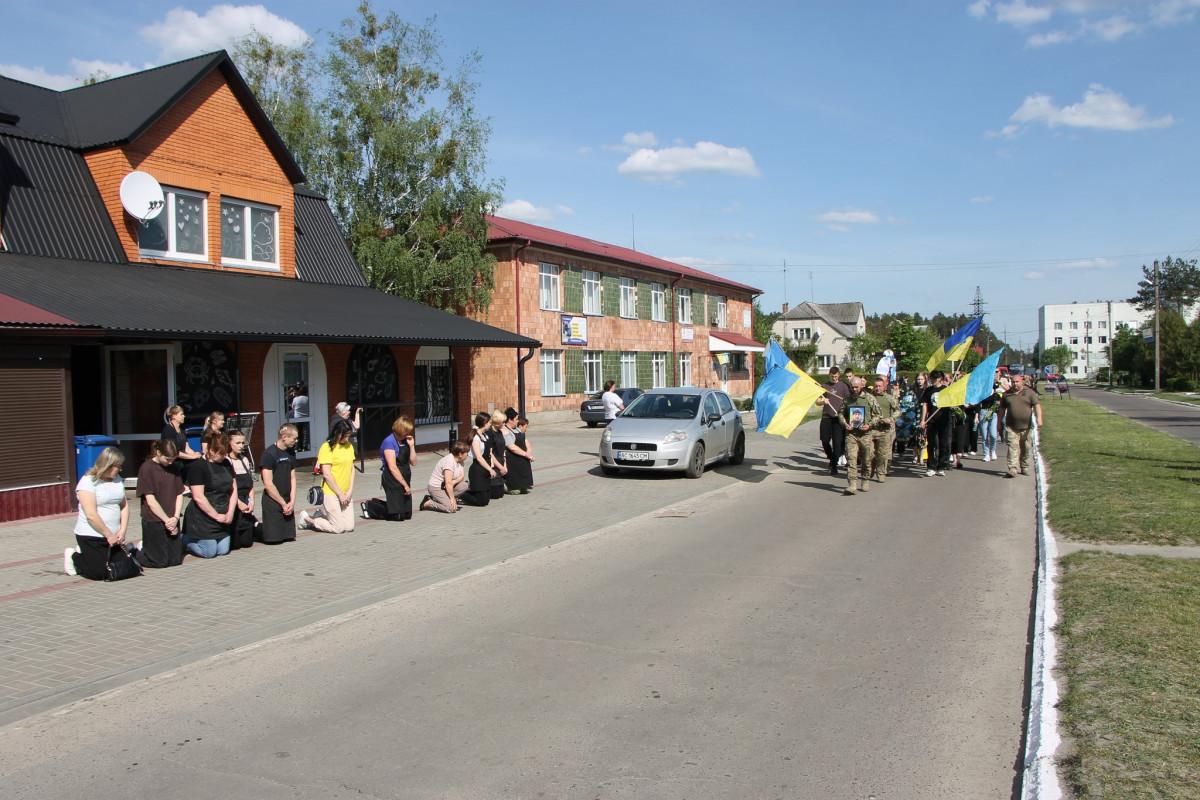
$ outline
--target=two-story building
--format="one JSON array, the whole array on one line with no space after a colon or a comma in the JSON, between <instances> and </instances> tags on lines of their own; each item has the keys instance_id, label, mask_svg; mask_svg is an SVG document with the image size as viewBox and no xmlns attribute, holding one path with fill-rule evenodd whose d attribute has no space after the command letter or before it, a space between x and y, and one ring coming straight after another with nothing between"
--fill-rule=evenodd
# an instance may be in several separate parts
<instances>
[{"instance_id":1,"label":"two-story building","mask_svg":"<svg viewBox=\"0 0 1200 800\"><path fill-rule=\"evenodd\" d=\"M260 415L250 445L257 454L285 421L301 430L300 457L312 457L326 436L333 405L343 400L365 408L361 445L374 451L399 413L418 423L418 443L446 443L473 409L472 357L477 351L514 372L520 348L537 348L539 340L378 292L368 288L323 197L303 188L304 176L229 57L224 51L61 92L0 77L0 397L9 411L0 416L0 521L63 512L74 503L75 435L111 435L127 453L126 475L133 475L150 442L162 434L165 408L181 404L195 425L211 410Z\"/></svg>"},{"instance_id":2,"label":"two-story building","mask_svg":"<svg viewBox=\"0 0 1200 800\"><path fill-rule=\"evenodd\" d=\"M764 348L753 339L753 300L761 290L629 249L513 220L490 217L489 250L497 258L492 306L478 318L520 335L544 342L529 364L514 372L511 356L499 350L480 351L474 359L471 380L473 407L481 411L513 404L525 385L526 414L564 420L578 414L580 403L611 379L620 385L646 389L673 386L719 387L739 398L753 394L753 356Z\"/></svg>"},{"instance_id":3,"label":"two-story building","mask_svg":"<svg viewBox=\"0 0 1200 800\"><path fill-rule=\"evenodd\" d=\"M772 332L782 340L802 345L817 344L817 355L814 363L816 371L827 371L834 365L842 367L849 363L850 345L853 337L866 332L865 317L862 302L826 303L804 302L791 308L785 302L780 316L773 325Z\"/></svg>"}]
</instances>

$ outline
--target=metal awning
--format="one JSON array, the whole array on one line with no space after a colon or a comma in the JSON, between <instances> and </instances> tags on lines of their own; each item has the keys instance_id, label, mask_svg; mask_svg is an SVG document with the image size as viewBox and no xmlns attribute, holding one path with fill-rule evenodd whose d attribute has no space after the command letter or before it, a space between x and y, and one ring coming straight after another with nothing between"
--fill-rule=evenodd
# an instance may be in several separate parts
<instances>
[{"instance_id":1,"label":"metal awning","mask_svg":"<svg viewBox=\"0 0 1200 800\"><path fill-rule=\"evenodd\" d=\"M765 350L765 346L748 337L736 333L720 332L709 332L709 351L715 353L742 352L761 353Z\"/></svg>"}]
</instances>

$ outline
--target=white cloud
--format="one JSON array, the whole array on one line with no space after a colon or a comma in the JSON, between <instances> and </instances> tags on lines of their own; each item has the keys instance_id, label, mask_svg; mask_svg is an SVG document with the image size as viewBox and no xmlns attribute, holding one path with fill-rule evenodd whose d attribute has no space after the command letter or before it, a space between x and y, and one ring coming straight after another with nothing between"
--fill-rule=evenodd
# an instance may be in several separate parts
<instances>
[{"instance_id":1,"label":"white cloud","mask_svg":"<svg viewBox=\"0 0 1200 800\"><path fill-rule=\"evenodd\" d=\"M211 7L203 16L179 6L168 12L164 18L140 29L139 33L144 40L159 47L161 61L169 62L228 47L230 43L248 34L257 31L282 44L298 46L309 40L309 35L296 24L269 11L263 5L243 6L222 4Z\"/></svg>"},{"instance_id":2,"label":"white cloud","mask_svg":"<svg viewBox=\"0 0 1200 800\"><path fill-rule=\"evenodd\" d=\"M994 7L996 18L998 22L1010 24L1019 28L1023 28L1033 24L1048 21L1052 16L1053 10L1047 7L1035 7L1027 5L1025 0L1014 0L1010 3L996 3Z\"/></svg>"},{"instance_id":3,"label":"white cloud","mask_svg":"<svg viewBox=\"0 0 1200 800\"><path fill-rule=\"evenodd\" d=\"M631 153L640 148L651 148L657 146L658 142L657 137L652 131L639 132L628 132L623 136L621 144L611 144L601 145L601 149L614 152Z\"/></svg>"},{"instance_id":4,"label":"white cloud","mask_svg":"<svg viewBox=\"0 0 1200 800\"><path fill-rule=\"evenodd\" d=\"M1041 280L1046 277L1045 273L1038 271L1031 271L1023 275L1023 278L1029 280Z\"/></svg>"},{"instance_id":5,"label":"white cloud","mask_svg":"<svg viewBox=\"0 0 1200 800\"><path fill-rule=\"evenodd\" d=\"M1013 139L1025 132L1020 126L1011 124L1003 127L1000 131L988 131L984 134L989 138L996 138Z\"/></svg>"},{"instance_id":6,"label":"white cloud","mask_svg":"<svg viewBox=\"0 0 1200 800\"><path fill-rule=\"evenodd\" d=\"M723 213L729 214L732 213L737 213L743 210L743 205L739 202L735 202L730 205L720 210Z\"/></svg>"},{"instance_id":7,"label":"white cloud","mask_svg":"<svg viewBox=\"0 0 1200 800\"><path fill-rule=\"evenodd\" d=\"M1116 41L1129 33L1138 31L1141 27L1123 16L1117 15L1095 23L1086 23L1085 28L1095 34L1100 41L1111 42Z\"/></svg>"},{"instance_id":8,"label":"white cloud","mask_svg":"<svg viewBox=\"0 0 1200 800\"><path fill-rule=\"evenodd\" d=\"M1193 20L1200 5L1200 0L1163 0L1162 2L1152 3L1150 10L1151 23L1161 26L1172 26L1187 23Z\"/></svg>"},{"instance_id":9,"label":"white cloud","mask_svg":"<svg viewBox=\"0 0 1200 800\"><path fill-rule=\"evenodd\" d=\"M575 212L570 207L559 204L552 208L536 206L528 200L518 199L503 204L497 211L498 216L525 222L536 223L549 222L560 216L573 216Z\"/></svg>"},{"instance_id":10,"label":"white cloud","mask_svg":"<svg viewBox=\"0 0 1200 800\"><path fill-rule=\"evenodd\" d=\"M711 142L699 142L693 146L676 146L659 149L641 148L636 150L618 166L618 174L654 183L669 181L690 173L703 173L722 174L743 177L762 177L748 149L728 147Z\"/></svg>"},{"instance_id":11,"label":"white cloud","mask_svg":"<svg viewBox=\"0 0 1200 800\"><path fill-rule=\"evenodd\" d=\"M976 0L978 1L968 6L968 13L973 17L979 19L986 18L990 4L990 0Z\"/></svg>"},{"instance_id":12,"label":"white cloud","mask_svg":"<svg viewBox=\"0 0 1200 800\"><path fill-rule=\"evenodd\" d=\"M984 196L977 196L970 199L969 203L989 203L994 200L994 196L990 195Z\"/></svg>"},{"instance_id":13,"label":"white cloud","mask_svg":"<svg viewBox=\"0 0 1200 800\"><path fill-rule=\"evenodd\" d=\"M730 271L733 267L726 261L709 259L699 257L681 256L679 257L668 257L664 259L668 261L697 269L714 272Z\"/></svg>"},{"instance_id":14,"label":"white cloud","mask_svg":"<svg viewBox=\"0 0 1200 800\"><path fill-rule=\"evenodd\" d=\"M1052 98L1044 94L1029 95L1010 118L1013 122L1026 125L1031 123L1040 122L1051 128L1063 126L1075 128L1087 128L1103 130L1132 131L1166 127L1174 124L1175 120L1170 114L1157 118L1148 118L1144 107L1130 105L1124 97L1098 83L1093 83L1085 93L1081 102L1060 108L1054 105ZM1006 134L1007 139L1016 134Z\"/></svg>"},{"instance_id":15,"label":"white cloud","mask_svg":"<svg viewBox=\"0 0 1200 800\"><path fill-rule=\"evenodd\" d=\"M1117 262L1104 258L1097 258L1093 259L1083 259L1059 263L1049 268L1055 271L1101 270L1114 269L1120 266Z\"/></svg>"},{"instance_id":16,"label":"white cloud","mask_svg":"<svg viewBox=\"0 0 1200 800\"><path fill-rule=\"evenodd\" d=\"M1048 33L1031 35L1026 40L1026 47L1038 47L1056 45L1072 41L1074 37L1063 31L1053 31Z\"/></svg>"},{"instance_id":17,"label":"white cloud","mask_svg":"<svg viewBox=\"0 0 1200 800\"><path fill-rule=\"evenodd\" d=\"M849 228L834 228L833 225L876 224L880 223L880 218L875 212L850 208L832 210L810 218L814 221L825 223L832 229L847 230Z\"/></svg>"},{"instance_id":18,"label":"white cloud","mask_svg":"<svg viewBox=\"0 0 1200 800\"><path fill-rule=\"evenodd\" d=\"M747 233L715 234L710 237L713 242L730 242L735 243L749 241L755 241L758 239L757 235L751 232L745 232Z\"/></svg>"},{"instance_id":19,"label":"white cloud","mask_svg":"<svg viewBox=\"0 0 1200 800\"><path fill-rule=\"evenodd\" d=\"M578 148L577 153L580 155L589 155L594 152L593 148L589 146L582 146Z\"/></svg>"},{"instance_id":20,"label":"white cloud","mask_svg":"<svg viewBox=\"0 0 1200 800\"><path fill-rule=\"evenodd\" d=\"M80 86L85 79L94 74L101 73L111 78L154 67L154 64L147 64L141 67L134 66L128 62L116 63L98 60L86 61L78 59L71 59L70 64L71 70L70 74L51 74L41 67L30 68L14 64L0 64L0 74L14 79L57 90L64 90Z\"/></svg>"}]
</instances>

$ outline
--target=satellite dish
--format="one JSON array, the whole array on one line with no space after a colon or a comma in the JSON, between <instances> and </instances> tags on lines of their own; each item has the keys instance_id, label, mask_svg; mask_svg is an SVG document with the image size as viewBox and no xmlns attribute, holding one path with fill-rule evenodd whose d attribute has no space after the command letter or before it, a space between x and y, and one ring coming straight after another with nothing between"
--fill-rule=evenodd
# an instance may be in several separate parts
<instances>
[{"instance_id":1,"label":"satellite dish","mask_svg":"<svg viewBox=\"0 0 1200 800\"><path fill-rule=\"evenodd\" d=\"M157 217L163 209L165 204L163 191L157 180L147 172L133 171L122 180L120 188L120 200L125 211L142 222Z\"/></svg>"}]
</instances>

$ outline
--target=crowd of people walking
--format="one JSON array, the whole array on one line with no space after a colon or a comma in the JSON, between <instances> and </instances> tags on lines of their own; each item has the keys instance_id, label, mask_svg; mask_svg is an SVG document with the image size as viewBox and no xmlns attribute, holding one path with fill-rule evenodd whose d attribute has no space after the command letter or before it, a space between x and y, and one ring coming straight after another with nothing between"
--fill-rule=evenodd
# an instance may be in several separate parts
<instances>
[{"instance_id":1,"label":"crowd of people walking","mask_svg":"<svg viewBox=\"0 0 1200 800\"><path fill-rule=\"evenodd\" d=\"M996 370L991 394L977 405L949 406L938 405L939 393L962 376L937 370L892 382L887 375L872 375L870 384L848 368L844 374L834 366L825 385L820 428L820 441L833 477L844 467L847 479L846 496L869 491L871 482L885 483L893 459L908 456L914 465L925 465L925 477L944 477L953 469L962 469L966 458L980 456L984 462L997 460L997 444L1003 440L1008 446L1007 479L1029 473L1031 453L1030 430L1042 426L1042 412L1037 392L1026 386L1023 375L1008 376Z\"/></svg>"},{"instance_id":2,"label":"crowd of people walking","mask_svg":"<svg viewBox=\"0 0 1200 800\"><path fill-rule=\"evenodd\" d=\"M329 436L317 452L312 490L307 497L297 495L297 426L289 422L279 427L276 440L264 449L258 463L263 484L261 502L256 504L254 467L248 457L246 435L240 430L225 431L225 415L215 410L206 418L198 452L187 440L184 409L175 405L165 411L162 437L150 444L150 454L138 468L136 497L140 500L141 539L135 543L127 530L130 516L121 472L126 460L122 449L107 446L75 486L79 505L74 531L77 544L64 550L64 572L96 580L112 580L139 574L142 569L178 566L186 555L209 559L260 543L273 545L295 540L297 528L336 534L353 532L357 517L400 522L413 518L413 472L418 460L414 424L404 416L397 417L380 446L380 495L354 504L356 446L362 411L340 402L331 420ZM533 452L528 437L529 421L510 408L503 412L477 414L470 441L456 441L434 467L417 509L453 513L463 505L484 506L509 494L527 494L533 489ZM467 470L463 465L472 453L475 459ZM303 508L306 498L315 509Z\"/></svg>"}]
</instances>

